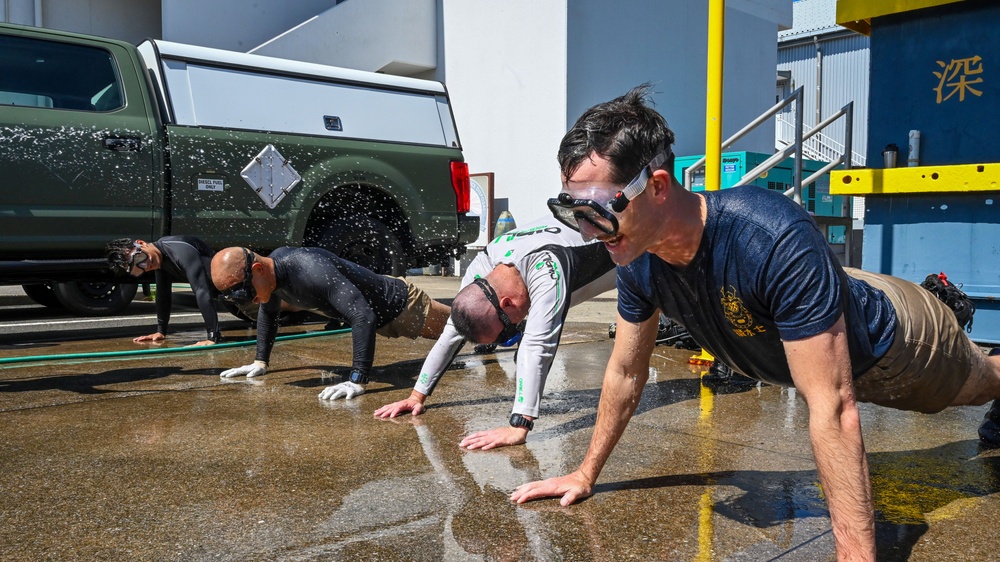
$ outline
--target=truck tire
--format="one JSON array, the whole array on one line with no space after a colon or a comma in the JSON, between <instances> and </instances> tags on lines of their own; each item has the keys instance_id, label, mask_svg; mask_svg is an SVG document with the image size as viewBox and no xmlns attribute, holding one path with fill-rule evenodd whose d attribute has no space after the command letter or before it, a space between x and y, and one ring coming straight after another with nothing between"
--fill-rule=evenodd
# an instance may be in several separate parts
<instances>
[{"instance_id":1,"label":"truck tire","mask_svg":"<svg viewBox=\"0 0 1000 562\"><path fill-rule=\"evenodd\" d=\"M399 277L405 275L405 263L402 245L390 229L378 220L363 216L347 219L341 218L330 221L319 237L316 245L332 252L343 258L358 264L377 273Z\"/></svg>"},{"instance_id":2,"label":"truck tire","mask_svg":"<svg viewBox=\"0 0 1000 562\"><path fill-rule=\"evenodd\" d=\"M133 283L125 284L110 282L71 282L54 284L53 290L60 303L69 311L79 316L104 316L116 314L124 310L132 301L138 289L138 285Z\"/></svg>"},{"instance_id":3,"label":"truck tire","mask_svg":"<svg viewBox=\"0 0 1000 562\"><path fill-rule=\"evenodd\" d=\"M22 289L31 300L40 305L51 308L63 308L62 304L58 299L51 284L47 283L41 283L37 284L30 284L22 285Z\"/></svg>"}]
</instances>

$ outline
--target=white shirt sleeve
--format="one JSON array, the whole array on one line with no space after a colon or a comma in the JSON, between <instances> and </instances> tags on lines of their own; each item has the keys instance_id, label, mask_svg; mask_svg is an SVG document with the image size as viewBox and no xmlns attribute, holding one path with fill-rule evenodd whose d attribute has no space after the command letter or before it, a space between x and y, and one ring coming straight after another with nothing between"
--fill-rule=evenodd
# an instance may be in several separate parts
<instances>
[{"instance_id":1,"label":"white shirt sleeve","mask_svg":"<svg viewBox=\"0 0 1000 562\"><path fill-rule=\"evenodd\" d=\"M537 418L541 399L547 377L558 346L566 312L569 305L568 281L552 255L547 252L533 254L533 263L526 269L525 281L528 289L531 305L517 355L515 400L512 412Z\"/></svg>"},{"instance_id":2,"label":"white shirt sleeve","mask_svg":"<svg viewBox=\"0 0 1000 562\"><path fill-rule=\"evenodd\" d=\"M424 395L430 395L440 378L460 351L466 340L455 328L450 316L444 329L422 365L418 379L414 389ZM472 261L467 269L462 281L460 290L470 284L478 277L485 277L492 269L489 260L485 253L480 253Z\"/></svg>"}]
</instances>

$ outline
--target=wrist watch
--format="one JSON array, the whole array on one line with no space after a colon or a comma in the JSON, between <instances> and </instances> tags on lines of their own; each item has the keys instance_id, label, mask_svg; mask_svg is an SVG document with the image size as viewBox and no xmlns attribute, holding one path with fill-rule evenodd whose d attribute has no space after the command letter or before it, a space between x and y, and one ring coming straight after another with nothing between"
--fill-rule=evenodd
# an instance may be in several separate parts
<instances>
[{"instance_id":1,"label":"wrist watch","mask_svg":"<svg viewBox=\"0 0 1000 562\"><path fill-rule=\"evenodd\" d=\"M367 372L357 369L352 369L349 378L350 382L357 384L367 384L369 381Z\"/></svg>"},{"instance_id":2,"label":"wrist watch","mask_svg":"<svg viewBox=\"0 0 1000 562\"><path fill-rule=\"evenodd\" d=\"M533 428L534 422L517 413L513 413L510 417L509 422L512 427L521 427L525 428L530 432Z\"/></svg>"}]
</instances>

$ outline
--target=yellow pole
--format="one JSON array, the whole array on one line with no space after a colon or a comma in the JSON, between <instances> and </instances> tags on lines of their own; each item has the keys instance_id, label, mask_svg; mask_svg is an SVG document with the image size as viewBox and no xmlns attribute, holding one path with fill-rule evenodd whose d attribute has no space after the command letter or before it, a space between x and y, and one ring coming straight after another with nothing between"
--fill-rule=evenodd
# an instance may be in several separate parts
<instances>
[{"instance_id":1,"label":"yellow pole","mask_svg":"<svg viewBox=\"0 0 1000 562\"><path fill-rule=\"evenodd\" d=\"M706 152L705 189L709 191L719 190L721 181L722 108L723 92L724 32L725 26L725 0L709 0L706 102Z\"/></svg>"},{"instance_id":2,"label":"yellow pole","mask_svg":"<svg viewBox=\"0 0 1000 562\"><path fill-rule=\"evenodd\" d=\"M705 190L710 191L720 190L721 186L722 103L724 38L725 0L709 0L707 76L706 93L706 151ZM706 486L699 502L698 540L699 551L695 559L698 562L710 562L713 558L714 526L712 504L712 486ZM700 422L708 422L714 403L712 392L702 384L701 389L702 406ZM701 364L711 364L714 358L702 348L700 355L690 357L689 362ZM703 457L703 470L709 470L714 457L712 446L707 444L708 457Z\"/></svg>"},{"instance_id":3,"label":"yellow pole","mask_svg":"<svg viewBox=\"0 0 1000 562\"><path fill-rule=\"evenodd\" d=\"M703 474L714 470L716 443L712 414L714 407L714 392L705 385L700 385L700 409L698 423L699 433L708 434L698 441L700 445L699 456L699 468ZM699 500L698 515L698 553L693 560L697 562L712 562L713 558L714 534L713 486L706 486Z\"/></svg>"},{"instance_id":4,"label":"yellow pole","mask_svg":"<svg viewBox=\"0 0 1000 562\"><path fill-rule=\"evenodd\" d=\"M725 11L725 0L709 0L706 99L706 134L705 191L714 191L721 189L722 104L723 96L723 78ZM700 355L692 356L689 361L693 363L710 364L714 358L703 349Z\"/></svg>"}]
</instances>

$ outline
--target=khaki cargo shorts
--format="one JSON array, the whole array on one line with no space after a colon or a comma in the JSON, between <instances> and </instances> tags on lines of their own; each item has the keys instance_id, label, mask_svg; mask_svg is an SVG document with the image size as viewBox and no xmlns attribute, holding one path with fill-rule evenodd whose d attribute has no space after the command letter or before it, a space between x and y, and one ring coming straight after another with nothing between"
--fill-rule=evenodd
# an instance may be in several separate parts
<instances>
[{"instance_id":1,"label":"khaki cargo shorts","mask_svg":"<svg viewBox=\"0 0 1000 562\"><path fill-rule=\"evenodd\" d=\"M897 323L894 340L889 349L876 365L853 381L857 400L899 409L935 413L951 405L972 373L979 371L985 374L991 370L985 354L970 340L955 318L954 312L929 291L912 282L885 275L845 267L847 275L866 282L885 293L896 310Z\"/></svg>"},{"instance_id":2,"label":"khaki cargo shorts","mask_svg":"<svg viewBox=\"0 0 1000 562\"><path fill-rule=\"evenodd\" d=\"M403 337L414 339L419 338L431 306L431 299L423 290L408 282L404 279L399 279L408 285L407 302L403 311L393 320L376 330L377 334L385 337L396 338Z\"/></svg>"}]
</instances>

